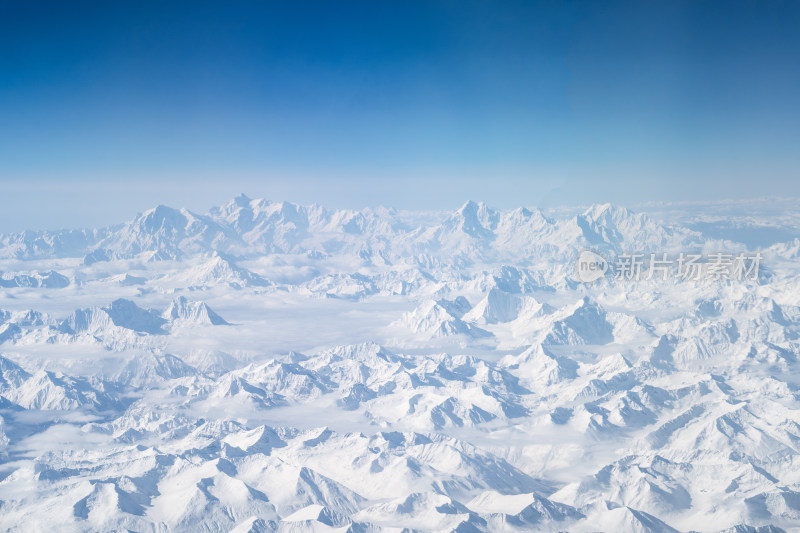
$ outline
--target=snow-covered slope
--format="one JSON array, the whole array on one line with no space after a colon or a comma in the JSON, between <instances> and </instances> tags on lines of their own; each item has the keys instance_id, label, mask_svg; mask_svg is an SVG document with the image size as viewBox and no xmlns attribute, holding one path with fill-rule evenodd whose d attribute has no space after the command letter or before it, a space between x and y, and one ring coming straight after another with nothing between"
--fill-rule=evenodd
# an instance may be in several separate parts
<instances>
[{"instance_id":1,"label":"snow-covered slope","mask_svg":"<svg viewBox=\"0 0 800 533\"><path fill-rule=\"evenodd\" d=\"M588 285L577 280L574 259L587 248L615 262L624 253L737 253L746 249L732 229L721 242L689 229L702 205L673 221L607 204L563 210L499 209L471 201L447 213L411 213L386 209L338 210L239 197L204 214L160 206L109 228L0 235L0 529L15 531L554 531L630 531L771 532L799 530L800 511L800 275L797 240L763 244L763 274L756 280L616 280L609 274ZM781 220L798 220L798 213L786 212Z\"/></svg>"}]
</instances>

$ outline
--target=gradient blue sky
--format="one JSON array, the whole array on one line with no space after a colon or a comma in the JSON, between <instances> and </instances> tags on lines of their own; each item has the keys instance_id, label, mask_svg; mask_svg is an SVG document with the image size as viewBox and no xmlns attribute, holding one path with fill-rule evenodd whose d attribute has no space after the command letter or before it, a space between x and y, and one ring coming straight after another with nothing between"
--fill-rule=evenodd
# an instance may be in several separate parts
<instances>
[{"instance_id":1,"label":"gradient blue sky","mask_svg":"<svg viewBox=\"0 0 800 533\"><path fill-rule=\"evenodd\" d=\"M237 194L347 207L383 204L401 208L455 208L468 197L498 206L711 199L800 193L800 1L543 2L52 2L0 0L0 232L118 222L158 202L202 211Z\"/></svg>"}]
</instances>

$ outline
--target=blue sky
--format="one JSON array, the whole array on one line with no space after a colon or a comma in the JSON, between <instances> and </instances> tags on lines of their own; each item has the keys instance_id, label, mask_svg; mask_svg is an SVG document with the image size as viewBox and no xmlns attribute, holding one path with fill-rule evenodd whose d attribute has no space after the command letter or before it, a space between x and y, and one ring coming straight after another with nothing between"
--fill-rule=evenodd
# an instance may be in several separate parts
<instances>
[{"instance_id":1,"label":"blue sky","mask_svg":"<svg viewBox=\"0 0 800 533\"><path fill-rule=\"evenodd\" d=\"M237 194L347 207L383 204L401 208L454 208L469 197L499 206L712 199L800 193L800 5L796 2L713 1L691 2L239 2L52 2L0 0L0 232L38 228L103 224L122 220L158 202L202 211Z\"/></svg>"}]
</instances>

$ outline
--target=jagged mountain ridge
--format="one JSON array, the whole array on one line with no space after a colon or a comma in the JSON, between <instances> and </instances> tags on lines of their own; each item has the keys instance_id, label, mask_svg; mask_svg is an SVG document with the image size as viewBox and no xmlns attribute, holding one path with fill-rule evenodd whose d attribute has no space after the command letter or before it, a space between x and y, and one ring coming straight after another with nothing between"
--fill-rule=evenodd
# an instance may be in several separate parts
<instances>
[{"instance_id":1,"label":"jagged mountain ridge","mask_svg":"<svg viewBox=\"0 0 800 533\"><path fill-rule=\"evenodd\" d=\"M689 243L698 244L698 235L688 230L660 226L646 216L607 204L593 206L580 215L560 220L549 218L540 211L521 208L501 212L471 201L433 226L416 226L402 220L395 211L387 209L329 210L318 205L302 206L285 202L269 202L240 196L204 215L161 205L144 212L126 223L101 229L78 231L73 230L29 232L0 236L0 256L24 259L51 257L83 257L87 264L147 254L154 260L176 259L195 254L219 251L238 257L251 257L267 253L355 253L367 257L397 258L402 256L487 257L488 250L512 257L544 251L551 253L578 244L613 251L632 248L643 250Z\"/></svg>"}]
</instances>

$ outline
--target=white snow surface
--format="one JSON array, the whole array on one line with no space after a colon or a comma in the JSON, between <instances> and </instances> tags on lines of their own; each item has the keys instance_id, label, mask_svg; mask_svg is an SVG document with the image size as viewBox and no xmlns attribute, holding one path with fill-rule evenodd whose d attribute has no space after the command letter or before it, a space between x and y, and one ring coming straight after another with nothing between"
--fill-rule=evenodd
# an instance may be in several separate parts
<instances>
[{"instance_id":1,"label":"white snow surface","mask_svg":"<svg viewBox=\"0 0 800 533\"><path fill-rule=\"evenodd\" d=\"M387 209L339 210L239 197L202 215L161 205L121 224L103 228L0 235L0 531L452 531L757 532L800 531L800 210L782 203L771 210L754 205L651 205L638 212L607 204L583 208L498 210L470 201L454 212L418 213ZM612 259L621 253L763 252L763 268L759 280L616 281L610 276L588 285L574 279L574 259L585 248Z\"/></svg>"}]
</instances>

